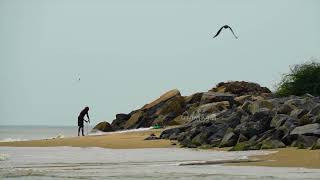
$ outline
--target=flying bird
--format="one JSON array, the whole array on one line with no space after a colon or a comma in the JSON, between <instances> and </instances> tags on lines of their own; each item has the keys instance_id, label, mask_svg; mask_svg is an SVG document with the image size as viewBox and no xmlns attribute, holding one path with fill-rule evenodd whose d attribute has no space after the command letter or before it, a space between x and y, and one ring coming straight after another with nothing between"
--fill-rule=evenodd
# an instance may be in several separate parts
<instances>
[{"instance_id":1,"label":"flying bird","mask_svg":"<svg viewBox=\"0 0 320 180\"><path fill-rule=\"evenodd\" d=\"M230 29L230 30L237 40L238 38L235 34L231 27L227 25L223 25L225 26L222 26L213 38L215 38L221 33L222 29Z\"/></svg>"}]
</instances>

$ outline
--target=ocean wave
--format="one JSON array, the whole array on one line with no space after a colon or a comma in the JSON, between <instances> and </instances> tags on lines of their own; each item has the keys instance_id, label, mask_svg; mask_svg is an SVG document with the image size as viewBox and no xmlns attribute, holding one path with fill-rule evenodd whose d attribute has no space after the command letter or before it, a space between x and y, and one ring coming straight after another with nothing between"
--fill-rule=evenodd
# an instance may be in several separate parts
<instances>
[{"instance_id":1,"label":"ocean wave","mask_svg":"<svg viewBox=\"0 0 320 180\"><path fill-rule=\"evenodd\" d=\"M51 139L62 139L66 137L62 134L59 134L55 137Z\"/></svg>"},{"instance_id":2,"label":"ocean wave","mask_svg":"<svg viewBox=\"0 0 320 180\"><path fill-rule=\"evenodd\" d=\"M3 169L1 170L0 171L0 177L7 178L23 177L26 176L42 176L46 175L42 172L37 170L29 169Z\"/></svg>"},{"instance_id":3,"label":"ocean wave","mask_svg":"<svg viewBox=\"0 0 320 180\"><path fill-rule=\"evenodd\" d=\"M10 142L23 141L27 141L27 139L13 138L3 138L5 139L0 139L0 142Z\"/></svg>"},{"instance_id":4,"label":"ocean wave","mask_svg":"<svg viewBox=\"0 0 320 180\"><path fill-rule=\"evenodd\" d=\"M89 134L89 136L106 135L111 134L129 133L127 132L138 132L150 130L153 128L151 127L149 128L142 128L134 129L126 130L111 132L104 132L97 130L92 130Z\"/></svg>"}]
</instances>

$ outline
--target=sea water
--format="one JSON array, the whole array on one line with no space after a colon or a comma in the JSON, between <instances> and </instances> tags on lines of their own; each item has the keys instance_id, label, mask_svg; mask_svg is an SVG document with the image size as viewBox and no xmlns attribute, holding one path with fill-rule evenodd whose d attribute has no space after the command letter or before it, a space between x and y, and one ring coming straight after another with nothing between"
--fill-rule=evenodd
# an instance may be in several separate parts
<instances>
[{"instance_id":1,"label":"sea water","mask_svg":"<svg viewBox=\"0 0 320 180\"><path fill-rule=\"evenodd\" d=\"M0 179L90 179L126 179L135 180L148 179L165 180L206 179L210 180L215 179L236 179L289 179L319 179L320 175L320 170L300 168L249 167L220 165L203 165L181 166L179 164L197 161L229 160L232 159L244 159L252 155L259 155L271 152L258 151L236 152L230 152L184 149L174 148L152 149L128 149L118 150L98 148L55 147L0 147L0 165Z\"/></svg>"},{"instance_id":2,"label":"sea water","mask_svg":"<svg viewBox=\"0 0 320 180\"><path fill-rule=\"evenodd\" d=\"M46 139L51 139L60 136L69 137L73 137L77 136L78 127L76 126L0 126L0 142L19 141L31 140ZM87 131L91 128L86 127L86 131Z\"/></svg>"},{"instance_id":3,"label":"sea water","mask_svg":"<svg viewBox=\"0 0 320 180\"><path fill-rule=\"evenodd\" d=\"M0 126L0 142L24 141L29 140L33 140L48 139L57 138L76 137L78 132L78 127L76 126ZM108 132L92 131L93 127L89 126L85 126L84 128L85 134L90 136L97 135L103 135L119 133L133 132L150 130L152 128L143 128L128 130L113 132Z\"/></svg>"},{"instance_id":4,"label":"sea water","mask_svg":"<svg viewBox=\"0 0 320 180\"><path fill-rule=\"evenodd\" d=\"M118 150L98 148L54 147L0 147L0 179L102 179L149 179L168 180L172 179L176 180L183 179L285 179L319 179L320 175L320 170L307 169L303 168L284 168L262 167L245 167L218 165L205 165L179 166L182 164L193 162L240 159L247 159L249 156L273 153L269 151L225 152L202 150L181 149L175 148L151 149L140 149ZM0 126L0 140L5 141L13 141L39 139L49 139L61 135L65 137L72 137L77 136L77 127L48 127L40 126L30 127L16 126L8 127ZM108 135L109 133L96 132L90 135L104 134ZM145 128L131 131L143 131L148 130L151 128ZM90 128L86 128L86 132L89 132Z\"/></svg>"}]
</instances>

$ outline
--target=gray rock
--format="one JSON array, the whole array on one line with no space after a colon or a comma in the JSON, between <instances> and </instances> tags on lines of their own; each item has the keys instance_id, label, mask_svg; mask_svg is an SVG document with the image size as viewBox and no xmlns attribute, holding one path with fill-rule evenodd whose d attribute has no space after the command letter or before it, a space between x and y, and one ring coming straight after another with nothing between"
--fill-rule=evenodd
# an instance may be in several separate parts
<instances>
[{"instance_id":1,"label":"gray rock","mask_svg":"<svg viewBox=\"0 0 320 180\"><path fill-rule=\"evenodd\" d=\"M195 145L195 143L194 145L190 139L184 139L184 140L180 142L181 147L194 148L198 147Z\"/></svg>"},{"instance_id":2,"label":"gray rock","mask_svg":"<svg viewBox=\"0 0 320 180\"><path fill-rule=\"evenodd\" d=\"M235 103L234 99L235 95L227 93L208 92L204 93L203 94L201 100L201 104L205 104L214 102L229 101L231 108L234 103Z\"/></svg>"},{"instance_id":3,"label":"gray rock","mask_svg":"<svg viewBox=\"0 0 320 180\"><path fill-rule=\"evenodd\" d=\"M303 97L305 98L298 97L294 98L293 96L293 99L290 99L284 103L287 104L292 105L298 108L299 109L304 109L308 111L312 110L317 104L317 102L313 99L315 98Z\"/></svg>"},{"instance_id":4,"label":"gray rock","mask_svg":"<svg viewBox=\"0 0 320 180\"><path fill-rule=\"evenodd\" d=\"M314 145L318 138L313 136L310 136L298 135L297 139L290 145L293 147L297 147L303 149L311 147Z\"/></svg>"},{"instance_id":5,"label":"gray rock","mask_svg":"<svg viewBox=\"0 0 320 180\"><path fill-rule=\"evenodd\" d=\"M238 137L235 133L234 134L230 128L224 136L220 144L220 147L229 147L234 146L237 142Z\"/></svg>"},{"instance_id":6,"label":"gray rock","mask_svg":"<svg viewBox=\"0 0 320 180\"><path fill-rule=\"evenodd\" d=\"M320 138L319 138L312 147L312 150L315 150L320 149Z\"/></svg>"},{"instance_id":7,"label":"gray rock","mask_svg":"<svg viewBox=\"0 0 320 180\"><path fill-rule=\"evenodd\" d=\"M310 112L310 114L314 116L319 115L320 115L320 104L318 104L313 108L312 109Z\"/></svg>"},{"instance_id":8,"label":"gray rock","mask_svg":"<svg viewBox=\"0 0 320 180\"><path fill-rule=\"evenodd\" d=\"M290 135L309 135L320 136L320 124L316 123L312 124L310 124L302 126L297 127L291 131Z\"/></svg>"},{"instance_id":9,"label":"gray rock","mask_svg":"<svg viewBox=\"0 0 320 180\"><path fill-rule=\"evenodd\" d=\"M241 142L236 144L233 148L230 149L230 151L242 151L255 150L259 150L261 148L261 144L257 144L251 141L244 141L246 142Z\"/></svg>"},{"instance_id":10,"label":"gray rock","mask_svg":"<svg viewBox=\"0 0 320 180\"><path fill-rule=\"evenodd\" d=\"M240 134L238 138L237 144L238 143L239 143L243 142L248 141L248 138L241 134Z\"/></svg>"},{"instance_id":11,"label":"gray rock","mask_svg":"<svg viewBox=\"0 0 320 180\"><path fill-rule=\"evenodd\" d=\"M283 114L276 114L271 121L270 126L271 127L279 128L281 126L289 119L291 119L291 117L287 115Z\"/></svg>"},{"instance_id":12,"label":"gray rock","mask_svg":"<svg viewBox=\"0 0 320 180\"><path fill-rule=\"evenodd\" d=\"M150 136L144 139L145 140L158 140L161 139L153 134L150 135Z\"/></svg>"},{"instance_id":13,"label":"gray rock","mask_svg":"<svg viewBox=\"0 0 320 180\"><path fill-rule=\"evenodd\" d=\"M228 108L229 106L229 105L228 101L221 101L223 102L218 102L210 103L199 106L196 112L197 113L202 113L206 114L213 113L217 113Z\"/></svg>"},{"instance_id":14,"label":"gray rock","mask_svg":"<svg viewBox=\"0 0 320 180\"><path fill-rule=\"evenodd\" d=\"M235 97L235 99L234 99L238 104L242 105L247 101L252 101L253 99L252 100L252 95L243 95L241 96Z\"/></svg>"},{"instance_id":15,"label":"gray rock","mask_svg":"<svg viewBox=\"0 0 320 180\"><path fill-rule=\"evenodd\" d=\"M290 114L291 117L298 118L299 119L303 116L308 113L308 111L304 109L294 109Z\"/></svg>"},{"instance_id":16,"label":"gray rock","mask_svg":"<svg viewBox=\"0 0 320 180\"><path fill-rule=\"evenodd\" d=\"M125 121L129 119L130 119L131 115L130 114L128 115L129 114L119 113L121 114L116 114L116 119L119 120L125 120Z\"/></svg>"},{"instance_id":17,"label":"gray rock","mask_svg":"<svg viewBox=\"0 0 320 180\"><path fill-rule=\"evenodd\" d=\"M292 111L292 110L295 108L288 104L284 104L282 105L276 109L277 113L280 114L285 114L289 115Z\"/></svg>"},{"instance_id":18,"label":"gray rock","mask_svg":"<svg viewBox=\"0 0 320 180\"><path fill-rule=\"evenodd\" d=\"M312 124L312 116L310 114L306 114L302 116L299 120L299 125L302 126L309 124Z\"/></svg>"},{"instance_id":19,"label":"gray rock","mask_svg":"<svg viewBox=\"0 0 320 180\"><path fill-rule=\"evenodd\" d=\"M272 112L268 111L261 111L263 112L258 112L251 116L248 121L242 123L236 126L235 131L238 134L242 134L249 138L262 133L270 129L270 122L272 118L273 114Z\"/></svg>"},{"instance_id":20,"label":"gray rock","mask_svg":"<svg viewBox=\"0 0 320 180\"><path fill-rule=\"evenodd\" d=\"M179 134L182 130L182 128L171 128L173 129L168 129L163 131L160 136L161 139L167 139L171 136L174 135L178 136Z\"/></svg>"},{"instance_id":21,"label":"gray rock","mask_svg":"<svg viewBox=\"0 0 320 180\"><path fill-rule=\"evenodd\" d=\"M203 93L196 93L190 96L185 97L185 103L188 104L192 104L199 103L201 100Z\"/></svg>"},{"instance_id":22,"label":"gray rock","mask_svg":"<svg viewBox=\"0 0 320 180\"><path fill-rule=\"evenodd\" d=\"M273 103L271 101L265 100L259 100L257 101L256 101L250 104L248 108L249 108L249 113L250 111L252 115L253 114L257 112L268 110L272 110L274 107L273 108Z\"/></svg>"},{"instance_id":23,"label":"gray rock","mask_svg":"<svg viewBox=\"0 0 320 180\"><path fill-rule=\"evenodd\" d=\"M93 128L93 132L96 130L106 132L110 132L114 131L114 130L110 124L111 123L109 123L105 121L106 122L101 122L98 124Z\"/></svg>"},{"instance_id":24,"label":"gray rock","mask_svg":"<svg viewBox=\"0 0 320 180\"><path fill-rule=\"evenodd\" d=\"M212 128L208 127L209 128L205 128L198 134L192 139L192 143L198 146L208 144L210 143L208 139L214 132Z\"/></svg>"},{"instance_id":25,"label":"gray rock","mask_svg":"<svg viewBox=\"0 0 320 180\"><path fill-rule=\"evenodd\" d=\"M229 127L234 128L239 124L240 124L240 121L243 114L240 112L232 112L234 113L230 113L229 116L216 119L216 121L214 122L224 124Z\"/></svg>"},{"instance_id":26,"label":"gray rock","mask_svg":"<svg viewBox=\"0 0 320 180\"><path fill-rule=\"evenodd\" d=\"M269 149L284 148L286 146L281 140L275 139L268 139L262 142L261 150L262 149Z\"/></svg>"},{"instance_id":27,"label":"gray rock","mask_svg":"<svg viewBox=\"0 0 320 180\"><path fill-rule=\"evenodd\" d=\"M313 124L314 123L320 123L320 115L316 115L318 116L313 116L311 119Z\"/></svg>"}]
</instances>

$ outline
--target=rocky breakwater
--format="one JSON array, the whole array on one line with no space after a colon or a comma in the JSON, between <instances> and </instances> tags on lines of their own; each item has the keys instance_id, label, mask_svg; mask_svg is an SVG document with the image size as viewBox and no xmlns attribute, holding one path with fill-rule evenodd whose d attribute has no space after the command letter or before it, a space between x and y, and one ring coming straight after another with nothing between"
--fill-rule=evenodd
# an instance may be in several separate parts
<instances>
[{"instance_id":1,"label":"rocky breakwater","mask_svg":"<svg viewBox=\"0 0 320 180\"><path fill-rule=\"evenodd\" d=\"M231 147L231 150L252 150L282 148L287 146L291 146L301 148L311 148L315 149L320 148L320 98L309 95L284 97L275 97L270 90L255 83L241 82L229 82L227 83L220 83L214 88L207 92L195 94L185 98L185 104L184 111L180 116L186 123L178 127L163 131L160 138L164 139L177 140L184 147L194 148L197 147Z\"/></svg>"},{"instance_id":2,"label":"rocky breakwater","mask_svg":"<svg viewBox=\"0 0 320 180\"><path fill-rule=\"evenodd\" d=\"M121 113L116 115L116 119L110 124L111 128L98 128L101 129L107 129L110 131L114 131L140 128L149 127L157 125L162 126L180 125L186 123L179 117L186 109L186 103L185 98L181 96L180 92L175 89L164 94L157 99L152 102L145 105L141 108L133 111L128 114Z\"/></svg>"}]
</instances>

